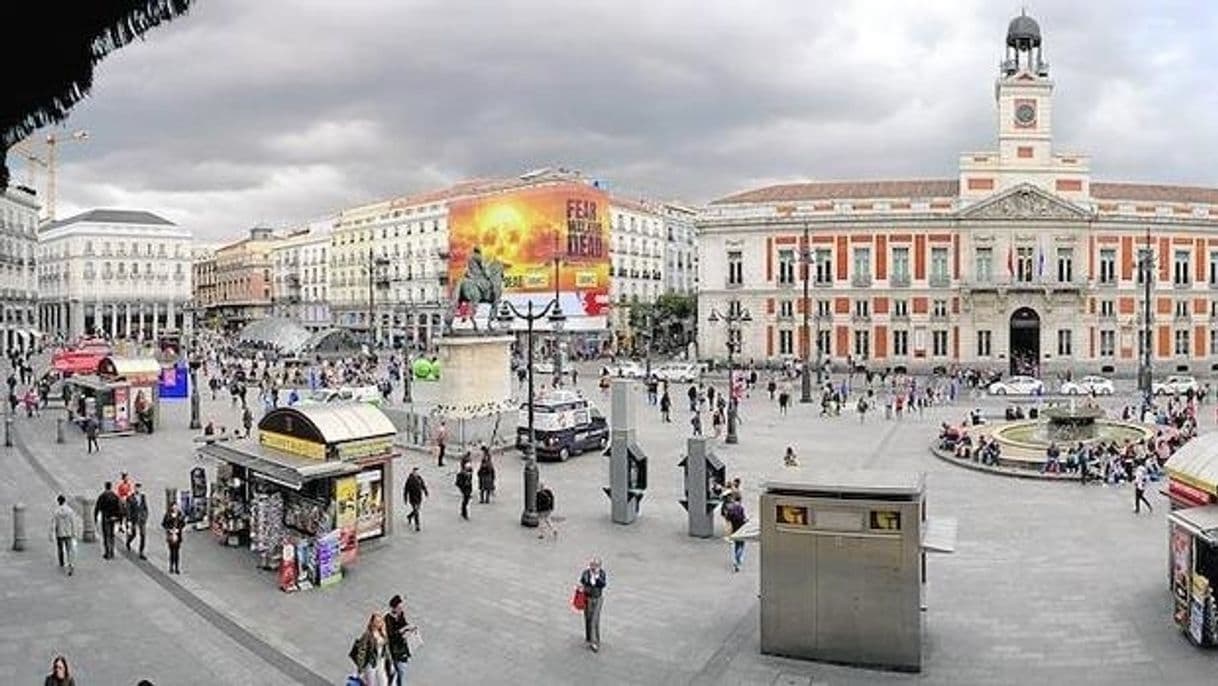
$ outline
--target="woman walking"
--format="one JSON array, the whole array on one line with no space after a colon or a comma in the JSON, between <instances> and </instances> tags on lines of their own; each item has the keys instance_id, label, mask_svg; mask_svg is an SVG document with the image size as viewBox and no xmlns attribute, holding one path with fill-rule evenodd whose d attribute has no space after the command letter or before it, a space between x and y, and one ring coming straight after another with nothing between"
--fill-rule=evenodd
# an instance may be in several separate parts
<instances>
[{"instance_id":1,"label":"woman walking","mask_svg":"<svg viewBox=\"0 0 1218 686\"><path fill-rule=\"evenodd\" d=\"M603 592L607 582L607 577L599 558L593 557L580 575L580 583L584 593L586 601L584 609L585 639L587 646L594 652L599 652L600 635L599 631L600 615L603 602Z\"/></svg>"},{"instance_id":2,"label":"woman walking","mask_svg":"<svg viewBox=\"0 0 1218 686\"><path fill-rule=\"evenodd\" d=\"M388 639L384 619L379 613L373 613L369 619L364 633L353 643L349 656L354 664L362 686L389 686L388 672L387 667L389 662Z\"/></svg>"},{"instance_id":3,"label":"woman walking","mask_svg":"<svg viewBox=\"0 0 1218 686\"><path fill-rule=\"evenodd\" d=\"M488 449L484 447L483 454L477 473L480 498L480 503L487 504L490 502L495 490L495 484L496 474L495 469L491 455Z\"/></svg>"},{"instance_id":4,"label":"woman walking","mask_svg":"<svg viewBox=\"0 0 1218 686\"><path fill-rule=\"evenodd\" d=\"M180 550L182 542L182 533L186 524L184 516L180 510L178 503L174 502L167 513L163 516L162 526L166 533L166 538L169 554L169 573L174 574L180 574Z\"/></svg>"}]
</instances>

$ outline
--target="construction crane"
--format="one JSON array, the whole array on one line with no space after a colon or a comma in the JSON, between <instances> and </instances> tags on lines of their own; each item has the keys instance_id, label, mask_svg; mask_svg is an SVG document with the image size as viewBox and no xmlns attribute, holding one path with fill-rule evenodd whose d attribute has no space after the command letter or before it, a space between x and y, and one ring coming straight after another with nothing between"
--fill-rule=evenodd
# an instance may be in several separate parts
<instances>
[{"instance_id":1,"label":"construction crane","mask_svg":"<svg viewBox=\"0 0 1218 686\"><path fill-rule=\"evenodd\" d=\"M26 158L27 184L31 189L35 188L35 175L36 167L41 167L46 170L47 175L45 196L43 205L46 211L45 221L55 221L57 162L57 148L60 143L67 142L84 142L90 136L86 130L75 130L68 136L62 137L53 132L47 135L44 141L46 148L45 154L39 155L27 142L19 142L11 148Z\"/></svg>"}]
</instances>

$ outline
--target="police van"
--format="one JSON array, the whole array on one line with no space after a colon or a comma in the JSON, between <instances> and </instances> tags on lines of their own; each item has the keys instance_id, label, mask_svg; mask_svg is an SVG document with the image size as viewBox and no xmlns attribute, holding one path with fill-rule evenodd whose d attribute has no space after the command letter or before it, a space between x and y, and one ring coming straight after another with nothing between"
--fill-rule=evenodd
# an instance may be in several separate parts
<instances>
[{"instance_id":1,"label":"police van","mask_svg":"<svg viewBox=\"0 0 1218 686\"><path fill-rule=\"evenodd\" d=\"M536 439L537 459L549 458L565 461L572 455L591 450L602 450L609 445L609 427L603 414L578 392L560 390L538 396L534 403L534 432ZM528 416L529 405L525 403L521 406L519 413L516 445L519 450L525 450L529 441Z\"/></svg>"}]
</instances>

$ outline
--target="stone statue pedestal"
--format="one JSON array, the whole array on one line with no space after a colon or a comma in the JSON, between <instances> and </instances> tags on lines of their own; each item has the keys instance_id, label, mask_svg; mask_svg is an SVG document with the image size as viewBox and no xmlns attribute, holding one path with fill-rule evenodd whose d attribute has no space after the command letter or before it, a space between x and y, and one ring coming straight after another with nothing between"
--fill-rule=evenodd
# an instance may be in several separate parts
<instances>
[{"instance_id":1,"label":"stone statue pedestal","mask_svg":"<svg viewBox=\"0 0 1218 686\"><path fill-rule=\"evenodd\" d=\"M435 414L445 419L467 419L491 416L515 408L512 398L511 349L514 339L511 335L491 334L451 334L437 341L441 373L439 392ZM513 425L510 433L516 433Z\"/></svg>"}]
</instances>

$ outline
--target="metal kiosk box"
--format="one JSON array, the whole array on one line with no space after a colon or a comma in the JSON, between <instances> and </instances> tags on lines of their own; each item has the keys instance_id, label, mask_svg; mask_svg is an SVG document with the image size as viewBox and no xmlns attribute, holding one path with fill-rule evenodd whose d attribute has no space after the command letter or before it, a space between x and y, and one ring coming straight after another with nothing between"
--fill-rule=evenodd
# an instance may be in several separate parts
<instances>
[{"instance_id":1,"label":"metal kiosk box","mask_svg":"<svg viewBox=\"0 0 1218 686\"><path fill-rule=\"evenodd\" d=\"M760 500L760 616L760 650L765 654L920 672L925 568L922 537L925 520L924 476L919 473L872 471L811 472L801 470L763 484Z\"/></svg>"}]
</instances>

